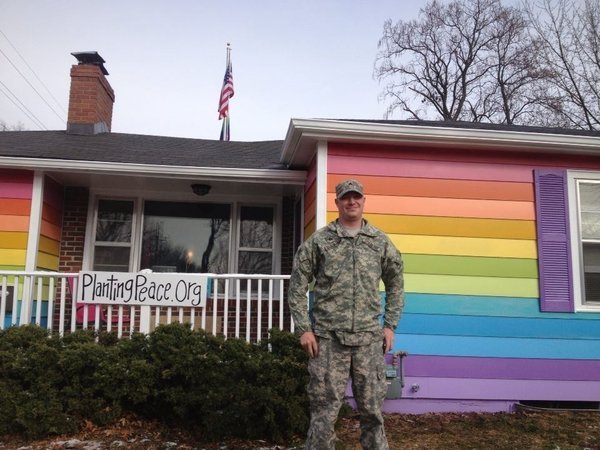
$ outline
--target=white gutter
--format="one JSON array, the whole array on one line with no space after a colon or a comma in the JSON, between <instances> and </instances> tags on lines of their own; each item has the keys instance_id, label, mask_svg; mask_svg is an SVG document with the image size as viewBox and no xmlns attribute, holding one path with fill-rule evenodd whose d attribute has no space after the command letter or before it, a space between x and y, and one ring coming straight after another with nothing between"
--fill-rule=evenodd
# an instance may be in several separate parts
<instances>
[{"instance_id":1,"label":"white gutter","mask_svg":"<svg viewBox=\"0 0 600 450\"><path fill-rule=\"evenodd\" d=\"M600 154L600 138L591 136L500 130L442 127L430 126L315 119L291 119L280 160L283 164L297 166L306 164L314 151L314 144L320 140L344 142L368 142L378 144L386 144L467 148L493 148L497 150L571 154Z\"/></svg>"},{"instance_id":2,"label":"white gutter","mask_svg":"<svg viewBox=\"0 0 600 450\"><path fill-rule=\"evenodd\" d=\"M139 176L161 178L186 179L192 177L218 181L229 180L243 180L249 182L257 182L271 184L279 184L304 185L307 172L300 170L253 169L183 166L170 166L146 164L105 162L91 161L14 157L0 157L0 166L37 170L50 170L58 172L106 174L116 175Z\"/></svg>"}]
</instances>

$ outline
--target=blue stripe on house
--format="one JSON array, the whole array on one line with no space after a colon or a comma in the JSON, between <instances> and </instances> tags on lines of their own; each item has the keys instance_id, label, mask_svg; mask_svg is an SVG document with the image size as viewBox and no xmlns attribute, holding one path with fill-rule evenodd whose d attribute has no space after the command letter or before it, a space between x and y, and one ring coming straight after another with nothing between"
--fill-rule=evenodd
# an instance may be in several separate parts
<instances>
[{"instance_id":1,"label":"blue stripe on house","mask_svg":"<svg viewBox=\"0 0 600 450\"><path fill-rule=\"evenodd\" d=\"M519 317L528 318L540 318L590 320L600 320L600 313L583 312L579 313L548 313L540 311L539 299L535 298L496 297L455 295L407 293L404 314L413 313L463 315Z\"/></svg>"},{"instance_id":2,"label":"blue stripe on house","mask_svg":"<svg viewBox=\"0 0 600 450\"><path fill-rule=\"evenodd\" d=\"M587 339L555 339L521 338L481 337L430 335L424 334L411 334L397 333L395 340L393 351L405 351L409 354L451 356L499 357L512 358L576 359L600 359L600 346Z\"/></svg>"},{"instance_id":3,"label":"blue stripe on house","mask_svg":"<svg viewBox=\"0 0 600 450\"><path fill-rule=\"evenodd\" d=\"M532 338L581 339L596 340L600 341L600 321L542 318L525 318L474 316L445 315L435 314L414 314L408 313L403 316L399 330L402 334L420 334L461 336Z\"/></svg>"}]
</instances>

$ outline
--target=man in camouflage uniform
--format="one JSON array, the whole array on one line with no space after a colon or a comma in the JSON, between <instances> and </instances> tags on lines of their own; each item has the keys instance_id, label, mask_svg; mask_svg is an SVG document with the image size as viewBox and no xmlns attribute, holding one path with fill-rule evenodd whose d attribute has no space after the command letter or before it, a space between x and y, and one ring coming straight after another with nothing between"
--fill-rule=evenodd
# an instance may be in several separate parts
<instances>
[{"instance_id":1,"label":"man in camouflage uniform","mask_svg":"<svg viewBox=\"0 0 600 450\"><path fill-rule=\"evenodd\" d=\"M386 235L362 218L365 200L362 184L356 180L346 180L336 186L336 202L339 218L311 235L299 248L296 254L290 283L288 301L300 342L310 357L309 366L310 382L308 388L311 418L306 444L307 449L334 449L336 440L334 425L343 401L348 378L352 378L352 388L360 416L361 430L361 443L364 449L378 450L389 449L385 435L382 410L386 389L384 352L391 351L395 328L399 320L403 304L403 266L401 255ZM380 279L385 283L386 301L382 322L379 289ZM314 302L309 313L306 295L309 285L314 279Z\"/></svg>"}]
</instances>

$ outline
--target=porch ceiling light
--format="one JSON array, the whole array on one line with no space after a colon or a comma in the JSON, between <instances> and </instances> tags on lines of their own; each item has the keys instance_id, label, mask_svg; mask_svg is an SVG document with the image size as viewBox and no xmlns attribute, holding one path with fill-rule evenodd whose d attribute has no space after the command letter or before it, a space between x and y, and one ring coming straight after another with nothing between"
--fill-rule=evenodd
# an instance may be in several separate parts
<instances>
[{"instance_id":1,"label":"porch ceiling light","mask_svg":"<svg viewBox=\"0 0 600 450\"><path fill-rule=\"evenodd\" d=\"M207 184L204 184L196 183L191 185L192 190L195 194L199 196L203 196L208 194L211 188L211 186Z\"/></svg>"}]
</instances>

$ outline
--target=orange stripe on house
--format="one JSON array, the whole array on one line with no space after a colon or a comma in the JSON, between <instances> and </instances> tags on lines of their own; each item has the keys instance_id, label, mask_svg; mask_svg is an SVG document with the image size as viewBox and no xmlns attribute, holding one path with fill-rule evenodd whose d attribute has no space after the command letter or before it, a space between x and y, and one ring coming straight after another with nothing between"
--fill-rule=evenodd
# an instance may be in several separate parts
<instances>
[{"instance_id":1,"label":"orange stripe on house","mask_svg":"<svg viewBox=\"0 0 600 450\"><path fill-rule=\"evenodd\" d=\"M457 180L422 178L414 178L367 176L357 176L365 188L365 195L417 196L424 197L461 198L499 200L528 201L533 202L534 198L533 183L463 180ZM328 192L335 193L335 186L341 181L349 177L345 174L328 174Z\"/></svg>"},{"instance_id":2,"label":"orange stripe on house","mask_svg":"<svg viewBox=\"0 0 600 450\"><path fill-rule=\"evenodd\" d=\"M25 216L29 216L31 209L31 199L22 199L4 198L0 200L0 215L10 215Z\"/></svg>"},{"instance_id":3,"label":"orange stripe on house","mask_svg":"<svg viewBox=\"0 0 600 450\"><path fill-rule=\"evenodd\" d=\"M310 235L314 233L316 225L315 224L315 220L311 220L304 228L304 237L305 239L309 237Z\"/></svg>"},{"instance_id":4,"label":"orange stripe on house","mask_svg":"<svg viewBox=\"0 0 600 450\"><path fill-rule=\"evenodd\" d=\"M316 201L313 201L308 204L305 204L304 215L304 225L306 225L315 218L316 212Z\"/></svg>"},{"instance_id":5,"label":"orange stripe on house","mask_svg":"<svg viewBox=\"0 0 600 450\"><path fill-rule=\"evenodd\" d=\"M533 203L527 202L462 199L450 199L407 197L399 197L376 195L371 195L366 198L364 213L415 215L455 217L472 217L502 219L534 220L535 212ZM327 206L329 211L336 210L334 194L328 194Z\"/></svg>"},{"instance_id":6,"label":"orange stripe on house","mask_svg":"<svg viewBox=\"0 0 600 450\"><path fill-rule=\"evenodd\" d=\"M59 241L60 239L61 230L59 226L52 224L46 220L42 220L41 225L41 235Z\"/></svg>"},{"instance_id":7,"label":"orange stripe on house","mask_svg":"<svg viewBox=\"0 0 600 450\"><path fill-rule=\"evenodd\" d=\"M54 207L44 202L42 212L42 219L47 221L56 225L61 225L62 221L62 212Z\"/></svg>"},{"instance_id":8,"label":"orange stripe on house","mask_svg":"<svg viewBox=\"0 0 600 450\"><path fill-rule=\"evenodd\" d=\"M16 231L29 232L29 216L5 215L0 215L0 231Z\"/></svg>"}]
</instances>

